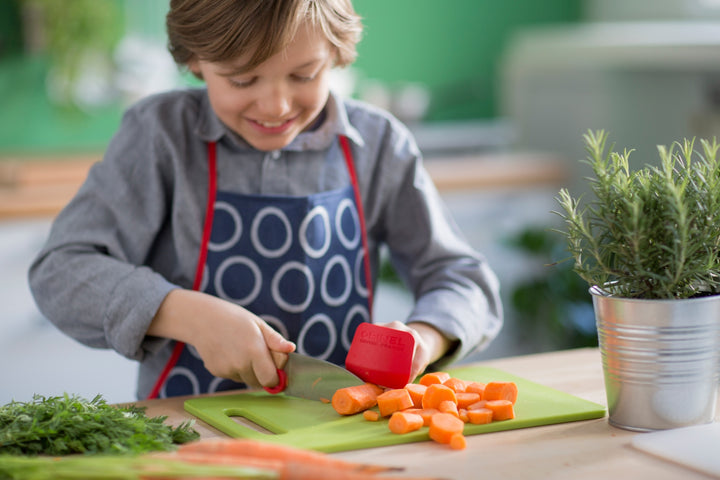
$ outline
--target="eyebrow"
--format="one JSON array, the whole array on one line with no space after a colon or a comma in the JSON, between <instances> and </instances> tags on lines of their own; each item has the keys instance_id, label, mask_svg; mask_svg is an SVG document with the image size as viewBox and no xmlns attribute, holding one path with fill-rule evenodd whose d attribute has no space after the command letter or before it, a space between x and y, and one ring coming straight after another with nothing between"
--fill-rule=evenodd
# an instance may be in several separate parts
<instances>
[{"instance_id":1,"label":"eyebrow","mask_svg":"<svg viewBox=\"0 0 720 480\"><path fill-rule=\"evenodd\" d=\"M222 76L229 77L245 74L253 70L246 65L248 64L243 64L245 65L232 66L226 69L224 67L217 73ZM320 58L316 58L295 67L294 70L301 70L311 66L324 61Z\"/></svg>"}]
</instances>

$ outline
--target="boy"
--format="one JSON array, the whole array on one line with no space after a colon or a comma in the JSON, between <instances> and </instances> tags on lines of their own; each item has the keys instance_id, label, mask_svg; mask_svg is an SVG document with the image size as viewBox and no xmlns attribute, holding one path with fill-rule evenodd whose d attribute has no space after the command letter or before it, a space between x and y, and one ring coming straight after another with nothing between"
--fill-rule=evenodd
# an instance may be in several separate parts
<instances>
[{"instance_id":1,"label":"boy","mask_svg":"<svg viewBox=\"0 0 720 480\"><path fill-rule=\"evenodd\" d=\"M294 350L343 365L354 330L361 321L371 321L373 284L377 274L380 245L387 245L395 266L415 296L416 306L408 318L388 325L411 332L417 341L412 374L421 373L431 362L457 360L495 337L502 323L497 281L485 262L460 237L421 164L421 155L406 128L390 115L362 103L342 99L329 92L329 71L352 63L362 24L348 0L172 0L167 18L170 49L176 61L207 83L204 89L169 92L145 99L128 110L101 163L94 166L79 193L55 220L48 242L30 269L30 284L41 311L63 331L87 345L114 350L140 362L138 398L202 393L246 386L274 386L287 353Z\"/></svg>"}]
</instances>

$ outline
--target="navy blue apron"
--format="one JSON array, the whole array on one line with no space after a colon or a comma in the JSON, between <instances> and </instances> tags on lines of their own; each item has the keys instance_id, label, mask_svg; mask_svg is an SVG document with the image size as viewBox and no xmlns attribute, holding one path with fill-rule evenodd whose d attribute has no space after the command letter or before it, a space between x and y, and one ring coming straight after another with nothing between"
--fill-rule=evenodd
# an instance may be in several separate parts
<instances>
[{"instance_id":1,"label":"navy blue apron","mask_svg":"<svg viewBox=\"0 0 720 480\"><path fill-rule=\"evenodd\" d=\"M370 321L372 295L364 218L353 160L347 138L339 137L351 181L347 187L303 197L287 196L245 195L216 190L215 143L208 144L209 196L201 250L197 268L194 289L234 302L259 316L286 338L296 343L299 353L343 365L356 328L360 323ZM202 360L192 346L178 342L169 361L151 393L150 398L190 395L242 388L244 384L213 376L204 366Z\"/></svg>"}]
</instances>

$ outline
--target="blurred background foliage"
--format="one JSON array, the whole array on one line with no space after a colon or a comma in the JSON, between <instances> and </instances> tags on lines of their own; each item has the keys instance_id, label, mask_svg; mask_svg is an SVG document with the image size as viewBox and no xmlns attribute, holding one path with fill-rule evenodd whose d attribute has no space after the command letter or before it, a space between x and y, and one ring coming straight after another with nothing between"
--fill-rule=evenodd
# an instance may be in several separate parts
<instances>
[{"instance_id":1,"label":"blurred background foliage","mask_svg":"<svg viewBox=\"0 0 720 480\"><path fill-rule=\"evenodd\" d=\"M522 230L507 240L509 246L530 257L542 267L535 273L513 285L510 295L510 301L517 323L517 334L523 343L541 346L541 349L548 348L558 349L591 346L597 346L597 334L591 296L586 282L573 271L573 263L568 254L564 238L549 228L531 227Z\"/></svg>"}]
</instances>

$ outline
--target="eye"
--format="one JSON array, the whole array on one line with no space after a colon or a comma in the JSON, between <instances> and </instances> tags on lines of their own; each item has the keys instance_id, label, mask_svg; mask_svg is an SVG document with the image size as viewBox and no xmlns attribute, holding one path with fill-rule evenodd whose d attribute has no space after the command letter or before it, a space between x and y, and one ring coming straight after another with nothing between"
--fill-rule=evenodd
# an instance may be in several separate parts
<instances>
[{"instance_id":1,"label":"eye","mask_svg":"<svg viewBox=\"0 0 720 480\"><path fill-rule=\"evenodd\" d=\"M228 81L232 87L237 88L244 88L249 87L255 83L256 79L256 77L251 77L253 78L245 79L238 79L228 78Z\"/></svg>"},{"instance_id":2,"label":"eye","mask_svg":"<svg viewBox=\"0 0 720 480\"><path fill-rule=\"evenodd\" d=\"M306 75L294 74L290 76L293 80L299 83L307 83L311 82L316 79L316 75L315 74L311 75Z\"/></svg>"}]
</instances>

